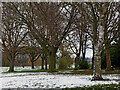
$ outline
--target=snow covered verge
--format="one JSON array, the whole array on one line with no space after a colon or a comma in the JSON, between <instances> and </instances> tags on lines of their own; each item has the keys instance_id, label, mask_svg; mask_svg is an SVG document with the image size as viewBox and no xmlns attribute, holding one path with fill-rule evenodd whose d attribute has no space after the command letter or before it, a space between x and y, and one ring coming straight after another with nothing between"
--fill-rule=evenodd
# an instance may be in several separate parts
<instances>
[{"instance_id":1,"label":"snow covered verge","mask_svg":"<svg viewBox=\"0 0 120 90\"><path fill-rule=\"evenodd\" d=\"M0 83L0 88L71 88L76 87L91 86L101 84L119 84L120 82L120 77L119 79L120 74L103 75L104 80L105 79L109 79L109 81L91 81L92 75L65 75L59 74L55 73L57 74L52 74L45 72L38 72L40 73L36 72L38 73L0 73L0 79L1 85Z\"/></svg>"},{"instance_id":2,"label":"snow covered verge","mask_svg":"<svg viewBox=\"0 0 120 90\"><path fill-rule=\"evenodd\" d=\"M22 67L15 67L14 70L17 71L26 71L37 70L41 69L41 66L35 66L35 69L31 69L31 67L29 66L25 66L24 68ZM0 72L7 72L9 69L9 67L0 67Z\"/></svg>"}]
</instances>

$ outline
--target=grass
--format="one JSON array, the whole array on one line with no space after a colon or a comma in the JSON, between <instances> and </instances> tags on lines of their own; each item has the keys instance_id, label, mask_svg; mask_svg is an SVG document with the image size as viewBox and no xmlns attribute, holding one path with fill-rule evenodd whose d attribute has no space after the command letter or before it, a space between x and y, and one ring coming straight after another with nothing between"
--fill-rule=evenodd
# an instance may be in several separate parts
<instances>
[{"instance_id":1,"label":"grass","mask_svg":"<svg viewBox=\"0 0 120 90\"><path fill-rule=\"evenodd\" d=\"M119 90L120 88L120 84L116 85L117 84L103 84L105 85L100 85L86 86L82 87L68 88L70 87L66 88L59 88L61 87L53 88L48 88L50 89L44 88L29 88L23 89L25 88L18 88L14 90L26 90L30 89L31 90ZM12 88L7 88L9 89L4 89L7 90L13 90Z\"/></svg>"},{"instance_id":2,"label":"grass","mask_svg":"<svg viewBox=\"0 0 120 90\"><path fill-rule=\"evenodd\" d=\"M104 85L100 85L88 86L82 87L68 88L70 87L66 88L60 89L60 87L56 88L56 89L46 89L49 90L56 90L57 88L57 90L61 89L59 90L94 90L92 89L97 90L103 90L101 89L110 90L119 90L120 88L120 84L116 85L117 84L106 84ZM65 74L76 75L74 74L78 75L82 75L80 74L87 75L92 75L93 74L93 70L74 70L73 68L71 69L59 69L55 70L58 72L59 71L64 72L65 71L69 71L72 73L58 73L61 74ZM27 71L21 71L7 72L2 72L5 73L27 73L34 72L32 73L37 72L50 72L47 70L29 70ZM120 74L120 71L106 71L102 72L103 75L112 74ZM103 79L105 80L101 80L104 81L109 81L109 79ZM10 90L12 90L11 88ZM36 90L38 90L37 88Z\"/></svg>"},{"instance_id":3,"label":"grass","mask_svg":"<svg viewBox=\"0 0 120 90\"><path fill-rule=\"evenodd\" d=\"M120 84L116 85L117 84L106 84L102 85L98 85L88 86L81 87L69 88L70 87L66 88L59 88L61 87L46 89L48 88L44 89L46 88L38 88L38 89L36 88L29 88L31 90L40 90L40 89L43 90L119 90L120 88ZM23 88L20 88L16 90L20 90ZM11 89L6 89L9 90L13 90ZM25 89L26 90L27 90L27 88Z\"/></svg>"},{"instance_id":4,"label":"grass","mask_svg":"<svg viewBox=\"0 0 120 90\"><path fill-rule=\"evenodd\" d=\"M58 73L60 74L64 74L65 76L65 74L74 75L93 75L93 70L89 69L75 70L72 68L68 69L56 69L55 73L56 72L60 71L62 71ZM40 70L30 70L20 71L8 72L10 71L6 72L2 72L5 73L26 73L33 72L31 73L38 72L48 72L49 74L49 70L42 70L38 69ZM112 74L120 74L120 71L103 71L102 73L103 75ZM61 73L65 71L69 71L71 73L64 72L66 73ZM54 72L53 72L53 73L54 73Z\"/></svg>"},{"instance_id":5,"label":"grass","mask_svg":"<svg viewBox=\"0 0 120 90\"><path fill-rule=\"evenodd\" d=\"M66 74L79 75L93 75L93 70L89 70L85 69L83 70L75 70L69 71L72 73L59 73L62 74ZM106 71L101 73L104 75L111 74L120 74L120 71ZM65 71L67 70L62 70Z\"/></svg>"},{"instance_id":6,"label":"grass","mask_svg":"<svg viewBox=\"0 0 120 90\"><path fill-rule=\"evenodd\" d=\"M120 71L104 71L106 72L101 73L105 75L106 74L120 74Z\"/></svg>"},{"instance_id":7,"label":"grass","mask_svg":"<svg viewBox=\"0 0 120 90\"><path fill-rule=\"evenodd\" d=\"M97 85L89 86L81 87L69 88L61 89L64 90L119 90L120 88L120 84L116 85L118 84L106 84L102 85Z\"/></svg>"}]
</instances>

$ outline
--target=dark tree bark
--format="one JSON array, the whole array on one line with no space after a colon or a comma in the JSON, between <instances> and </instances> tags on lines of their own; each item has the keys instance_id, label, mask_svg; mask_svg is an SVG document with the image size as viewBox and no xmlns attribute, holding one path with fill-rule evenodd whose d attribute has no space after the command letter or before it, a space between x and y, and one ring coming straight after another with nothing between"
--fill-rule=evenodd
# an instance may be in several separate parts
<instances>
[{"instance_id":1,"label":"dark tree bark","mask_svg":"<svg viewBox=\"0 0 120 90\"><path fill-rule=\"evenodd\" d=\"M106 65L107 63L106 67L107 65L106 70L110 71L111 69L112 71L111 66L111 61L110 54L110 50L109 45L106 45Z\"/></svg>"},{"instance_id":2,"label":"dark tree bark","mask_svg":"<svg viewBox=\"0 0 120 90\"><path fill-rule=\"evenodd\" d=\"M108 71L112 70L111 67L111 63L110 50L110 43L108 39L108 37L107 26L105 22L104 23L105 27L104 25L104 40L106 52L106 70L108 70Z\"/></svg>"},{"instance_id":3,"label":"dark tree bark","mask_svg":"<svg viewBox=\"0 0 120 90\"><path fill-rule=\"evenodd\" d=\"M80 57L80 53L79 55L78 53L75 59L75 69L73 70L78 70L78 66Z\"/></svg>"},{"instance_id":4,"label":"dark tree bark","mask_svg":"<svg viewBox=\"0 0 120 90\"><path fill-rule=\"evenodd\" d=\"M43 71L44 67L44 58L42 58L42 66L41 68Z\"/></svg>"},{"instance_id":5,"label":"dark tree bark","mask_svg":"<svg viewBox=\"0 0 120 90\"><path fill-rule=\"evenodd\" d=\"M56 52L54 48L52 48L52 52L49 52L48 56L49 58L49 71L51 72L55 72L56 67L55 69L56 56Z\"/></svg>"},{"instance_id":6,"label":"dark tree bark","mask_svg":"<svg viewBox=\"0 0 120 90\"><path fill-rule=\"evenodd\" d=\"M31 68L34 69L34 62L32 60L31 64Z\"/></svg>"},{"instance_id":7,"label":"dark tree bark","mask_svg":"<svg viewBox=\"0 0 120 90\"><path fill-rule=\"evenodd\" d=\"M86 51L87 45L87 35L85 35L84 39L83 37L82 49L83 60L85 60Z\"/></svg>"},{"instance_id":8,"label":"dark tree bark","mask_svg":"<svg viewBox=\"0 0 120 90\"><path fill-rule=\"evenodd\" d=\"M11 59L10 64L9 72L14 72L14 60L12 60Z\"/></svg>"},{"instance_id":9,"label":"dark tree bark","mask_svg":"<svg viewBox=\"0 0 120 90\"><path fill-rule=\"evenodd\" d=\"M94 43L92 43L93 54L92 59L92 68L93 70L94 62L94 53L95 55L94 47Z\"/></svg>"},{"instance_id":10,"label":"dark tree bark","mask_svg":"<svg viewBox=\"0 0 120 90\"><path fill-rule=\"evenodd\" d=\"M75 70L79 69L78 68L78 66L80 58L82 45L83 41L82 43L82 33L83 32L79 33L80 37L80 41L79 45L80 45L78 49L78 53L76 53L75 64Z\"/></svg>"}]
</instances>

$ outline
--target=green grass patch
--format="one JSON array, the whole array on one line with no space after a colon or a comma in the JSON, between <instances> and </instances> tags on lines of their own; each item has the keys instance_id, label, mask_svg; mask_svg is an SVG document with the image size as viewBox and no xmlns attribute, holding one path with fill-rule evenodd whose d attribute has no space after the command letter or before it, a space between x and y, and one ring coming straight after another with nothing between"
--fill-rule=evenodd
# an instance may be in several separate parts
<instances>
[{"instance_id":1,"label":"green grass patch","mask_svg":"<svg viewBox=\"0 0 120 90\"><path fill-rule=\"evenodd\" d=\"M68 69L56 69L55 72L62 71L58 74L63 74L66 75L64 74L77 75L93 75L93 70L88 69L76 70L75 70L72 68ZM40 70L28 70L20 71L8 72L10 71L6 72L1 72L4 73L26 73L33 72L31 73L38 72L45 72L52 73L48 71L50 70L42 70L38 69ZM111 74L120 74L120 71L102 71L103 76L104 75ZM65 71L70 71L68 72L62 73ZM53 71L53 73L54 73L54 72ZM69 74L69 72L70 72L70 73Z\"/></svg>"},{"instance_id":2,"label":"green grass patch","mask_svg":"<svg viewBox=\"0 0 120 90\"><path fill-rule=\"evenodd\" d=\"M101 73L105 75L106 74L120 74L120 71L106 71Z\"/></svg>"},{"instance_id":3,"label":"green grass patch","mask_svg":"<svg viewBox=\"0 0 120 90\"><path fill-rule=\"evenodd\" d=\"M65 88L61 90L119 90L120 88L120 84L116 85L118 84L105 84L103 85L99 85L87 86L81 87L69 88Z\"/></svg>"}]
</instances>

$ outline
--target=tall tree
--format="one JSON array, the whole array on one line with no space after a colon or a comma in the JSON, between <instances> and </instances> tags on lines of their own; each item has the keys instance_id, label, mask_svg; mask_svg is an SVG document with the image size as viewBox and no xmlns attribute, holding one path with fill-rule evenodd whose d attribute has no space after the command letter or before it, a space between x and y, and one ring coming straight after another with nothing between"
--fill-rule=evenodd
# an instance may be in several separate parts
<instances>
[{"instance_id":1,"label":"tall tree","mask_svg":"<svg viewBox=\"0 0 120 90\"><path fill-rule=\"evenodd\" d=\"M102 79L101 70L101 56L100 58L101 52L101 48L103 44L102 39L103 35L102 31L103 33L103 28L100 23L101 21L101 15L99 13L98 6L100 9L100 6L101 8L100 3L84 3L81 5L78 4L78 10L80 11L82 8L83 14L84 15L86 19L83 20L87 20L89 22L88 25L88 29L83 30L83 31L88 33L90 37L91 37L94 44L94 74L93 78L94 80L98 80Z\"/></svg>"},{"instance_id":2,"label":"tall tree","mask_svg":"<svg viewBox=\"0 0 120 90\"><path fill-rule=\"evenodd\" d=\"M70 33L69 33L65 40L66 45L68 45L68 46L72 52L73 53L76 55L75 59L74 63L75 61L75 70L79 69L78 68L78 64L80 59L82 44L82 34L81 30L78 30L78 29L74 31Z\"/></svg>"},{"instance_id":3,"label":"tall tree","mask_svg":"<svg viewBox=\"0 0 120 90\"><path fill-rule=\"evenodd\" d=\"M21 17L23 22L26 23L30 31L33 36L38 42L40 44L47 54L49 58L49 68L50 72L51 72L55 71L56 53L58 49L61 44L62 40L64 39L68 32L69 32L73 29L71 29L71 25L73 21L75 16L74 11L74 7L73 9L72 4L60 3L53 3L49 2L51 3L12 3L12 8L15 12L16 13ZM69 10L68 8L69 6Z\"/></svg>"},{"instance_id":4,"label":"tall tree","mask_svg":"<svg viewBox=\"0 0 120 90\"><path fill-rule=\"evenodd\" d=\"M1 41L1 35L2 23L2 14L1 16L2 10L2 3L0 1L0 39ZM2 57L2 46L0 41L0 57L1 59ZM0 66L2 66L2 60L0 60L0 64L1 62Z\"/></svg>"},{"instance_id":5,"label":"tall tree","mask_svg":"<svg viewBox=\"0 0 120 90\"><path fill-rule=\"evenodd\" d=\"M103 4L104 6L103 5L104 8L102 9L105 9L100 12L104 17L103 16L103 21L105 21L101 23L103 23L104 33L104 42L106 50L106 63L107 65L106 70L111 70L111 62L110 51L111 43L118 35L118 26L119 18L118 18L120 13L119 13L118 9L119 5L117 2L108 2Z\"/></svg>"},{"instance_id":6,"label":"tall tree","mask_svg":"<svg viewBox=\"0 0 120 90\"><path fill-rule=\"evenodd\" d=\"M16 14L12 12L14 11L8 8L9 4L5 3L3 3L3 7L2 20L3 27L2 32L2 46L5 53L6 51L6 56L9 61L10 67L9 71L12 71L10 72L14 71L14 63L16 56L17 55L20 48L19 47L21 43L22 43L28 32L24 27L23 23L21 21L20 23L20 18L16 16Z\"/></svg>"}]
</instances>

